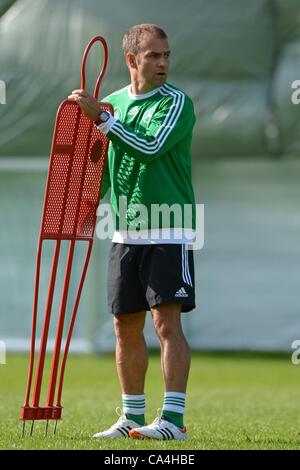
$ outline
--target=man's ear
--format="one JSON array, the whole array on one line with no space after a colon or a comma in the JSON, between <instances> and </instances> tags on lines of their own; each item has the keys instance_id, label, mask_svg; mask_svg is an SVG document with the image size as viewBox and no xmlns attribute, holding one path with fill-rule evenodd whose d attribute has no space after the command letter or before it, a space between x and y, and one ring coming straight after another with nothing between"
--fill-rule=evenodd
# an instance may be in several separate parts
<instances>
[{"instance_id":1,"label":"man's ear","mask_svg":"<svg viewBox=\"0 0 300 470\"><path fill-rule=\"evenodd\" d=\"M127 53L126 56L126 60L128 67L133 69L137 69L136 57L135 55L131 53Z\"/></svg>"}]
</instances>

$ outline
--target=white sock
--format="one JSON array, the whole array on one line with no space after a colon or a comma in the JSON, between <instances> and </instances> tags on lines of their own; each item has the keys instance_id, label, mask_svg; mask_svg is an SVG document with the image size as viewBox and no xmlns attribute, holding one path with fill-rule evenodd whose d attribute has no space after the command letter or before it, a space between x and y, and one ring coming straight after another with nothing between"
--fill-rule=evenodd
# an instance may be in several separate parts
<instances>
[{"instance_id":1,"label":"white sock","mask_svg":"<svg viewBox=\"0 0 300 470\"><path fill-rule=\"evenodd\" d=\"M136 395L122 394L123 412L125 414L145 414L146 407L145 404L145 396L144 394Z\"/></svg>"},{"instance_id":2,"label":"white sock","mask_svg":"<svg viewBox=\"0 0 300 470\"><path fill-rule=\"evenodd\" d=\"M179 413L184 414L185 410L185 404L186 394L181 392L173 392L168 391L170 392L165 392L164 397L163 410L176 412Z\"/></svg>"}]
</instances>

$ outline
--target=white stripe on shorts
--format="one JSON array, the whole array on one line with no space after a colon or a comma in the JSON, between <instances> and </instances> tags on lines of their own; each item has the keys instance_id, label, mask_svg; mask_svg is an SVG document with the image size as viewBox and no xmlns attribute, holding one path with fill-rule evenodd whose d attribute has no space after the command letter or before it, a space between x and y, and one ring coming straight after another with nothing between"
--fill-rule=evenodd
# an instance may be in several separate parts
<instances>
[{"instance_id":1,"label":"white stripe on shorts","mask_svg":"<svg viewBox=\"0 0 300 470\"><path fill-rule=\"evenodd\" d=\"M182 275L183 281L187 284L191 286L193 286L192 282L189 268L188 251L186 248L185 244L182 244Z\"/></svg>"}]
</instances>

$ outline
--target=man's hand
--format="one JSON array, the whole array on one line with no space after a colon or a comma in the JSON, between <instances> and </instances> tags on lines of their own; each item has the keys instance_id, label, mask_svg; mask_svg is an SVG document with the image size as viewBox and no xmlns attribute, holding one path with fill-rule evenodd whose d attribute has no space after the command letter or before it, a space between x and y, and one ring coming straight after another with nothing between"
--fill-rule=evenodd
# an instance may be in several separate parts
<instances>
[{"instance_id":1,"label":"man's hand","mask_svg":"<svg viewBox=\"0 0 300 470\"><path fill-rule=\"evenodd\" d=\"M72 94L68 96L68 99L72 100L78 103L84 114L87 117L93 121L96 121L99 117L100 108L98 103L96 99L92 96L88 94L85 90L80 89L72 91Z\"/></svg>"}]
</instances>

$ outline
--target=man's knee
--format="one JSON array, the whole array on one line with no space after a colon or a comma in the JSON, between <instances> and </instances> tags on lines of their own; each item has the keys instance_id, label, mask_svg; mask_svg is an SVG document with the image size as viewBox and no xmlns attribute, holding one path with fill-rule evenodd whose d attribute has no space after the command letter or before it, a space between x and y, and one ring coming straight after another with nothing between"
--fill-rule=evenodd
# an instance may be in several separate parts
<instances>
[{"instance_id":1,"label":"man's knee","mask_svg":"<svg viewBox=\"0 0 300 470\"><path fill-rule=\"evenodd\" d=\"M140 313L126 314L120 314L114 316L114 325L115 333L117 338L123 338L130 337L142 334L144 328L145 320L145 312L138 312Z\"/></svg>"},{"instance_id":2,"label":"man's knee","mask_svg":"<svg viewBox=\"0 0 300 470\"><path fill-rule=\"evenodd\" d=\"M160 340L166 340L175 336L182 333L181 321L180 316L180 306L173 305L167 306L160 306L156 308L152 309L151 314L152 312L153 323L157 334Z\"/></svg>"},{"instance_id":3,"label":"man's knee","mask_svg":"<svg viewBox=\"0 0 300 470\"><path fill-rule=\"evenodd\" d=\"M176 330L173 325L168 323L163 320L165 319L156 319L158 320L154 320L154 324L155 330L160 340L166 340L174 336L174 333L176 333Z\"/></svg>"}]
</instances>

